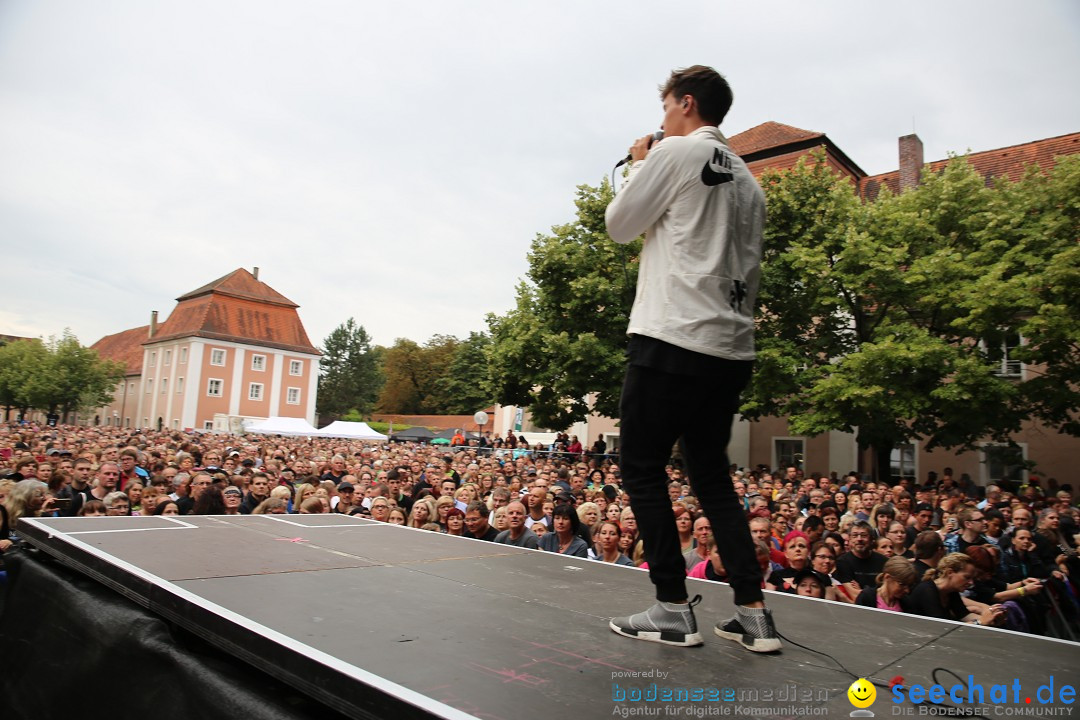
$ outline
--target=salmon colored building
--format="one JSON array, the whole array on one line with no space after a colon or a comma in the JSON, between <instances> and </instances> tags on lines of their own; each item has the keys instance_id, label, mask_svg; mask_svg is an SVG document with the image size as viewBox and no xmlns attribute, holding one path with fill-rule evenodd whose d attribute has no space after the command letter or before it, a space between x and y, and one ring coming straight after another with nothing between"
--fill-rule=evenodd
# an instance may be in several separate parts
<instances>
[{"instance_id":1,"label":"salmon colored building","mask_svg":"<svg viewBox=\"0 0 1080 720\"><path fill-rule=\"evenodd\" d=\"M159 326L155 310L150 324L103 338L93 346L102 356L125 363L128 371L111 404L100 409L94 421L101 424L138 428L239 431L243 420L277 416L303 418L314 424L317 390L319 351L312 345L300 320L296 304L259 280L257 267L253 273L241 268L204 286L180 296L169 318Z\"/></svg>"}]
</instances>

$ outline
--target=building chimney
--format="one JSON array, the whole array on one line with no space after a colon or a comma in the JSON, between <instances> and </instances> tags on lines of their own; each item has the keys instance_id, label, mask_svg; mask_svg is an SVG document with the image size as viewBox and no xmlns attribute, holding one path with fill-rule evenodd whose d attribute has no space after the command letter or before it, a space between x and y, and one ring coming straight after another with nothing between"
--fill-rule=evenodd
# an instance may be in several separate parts
<instances>
[{"instance_id":1,"label":"building chimney","mask_svg":"<svg viewBox=\"0 0 1080 720\"><path fill-rule=\"evenodd\" d=\"M259 278L259 267L255 266L252 273L255 279L258 280Z\"/></svg>"},{"instance_id":2,"label":"building chimney","mask_svg":"<svg viewBox=\"0 0 1080 720\"><path fill-rule=\"evenodd\" d=\"M924 162L923 143L916 134L899 137L899 185L900 193L919 184L921 172Z\"/></svg>"},{"instance_id":3,"label":"building chimney","mask_svg":"<svg viewBox=\"0 0 1080 720\"><path fill-rule=\"evenodd\" d=\"M157 331L158 319L158 311L155 310L151 312L151 318L149 328L149 337L153 338Z\"/></svg>"}]
</instances>

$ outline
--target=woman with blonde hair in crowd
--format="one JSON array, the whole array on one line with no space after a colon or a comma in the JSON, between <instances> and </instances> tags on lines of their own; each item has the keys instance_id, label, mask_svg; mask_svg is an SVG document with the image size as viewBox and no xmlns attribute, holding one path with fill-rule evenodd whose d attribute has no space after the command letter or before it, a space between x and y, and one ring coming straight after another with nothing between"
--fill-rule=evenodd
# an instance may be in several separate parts
<instances>
[{"instance_id":1,"label":"woman with blonde hair in crowd","mask_svg":"<svg viewBox=\"0 0 1080 720\"><path fill-rule=\"evenodd\" d=\"M269 497L258 505L252 510L252 514L287 514L287 510L288 504L286 500L274 497Z\"/></svg>"},{"instance_id":2,"label":"woman with blonde hair in crowd","mask_svg":"<svg viewBox=\"0 0 1080 720\"><path fill-rule=\"evenodd\" d=\"M601 517L601 510L598 504L594 502L584 502L576 508L576 512L581 523L590 528L596 524Z\"/></svg>"},{"instance_id":3,"label":"woman with blonde hair in crowd","mask_svg":"<svg viewBox=\"0 0 1080 720\"><path fill-rule=\"evenodd\" d=\"M299 508L299 514L319 514L328 512L327 506L323 498L316 495L307 498L302 502Z\"/></svg>"},{"instance_id":4,"label":"woman with blonde hair in crowd","mask_svg":"<svg viewBox=\"0 0 1080 720\"><path fill-rule=\"evenodd\" d=\"M435 505L430 496L426 496L416 500L413 505L412 511L406 524L410 527L417 528L421 528L426 524L433 521L436 515Z\"/></svg>"},{"instance_id":5,"label":"woman with blonde hair in crowd","mask_svg":"<svg viewBox=\"0 0 1080 720\"><path fill-rule=\"evenodd\" d=\"M898 556L893 556L885 564L882 572L877 575L875 580L876 588L870 587L863 588L856 599L856 604L868 607L897 612L903 612L900 602L918 581L917 574L911 562L905 558Z\"/></svg>"},{"instance_id":6,"label":"woman with blonde hair in crowd","mask_svg":"<svg viewBox=\"0 0 1080 720\"><path fill-rule=\"evenodd\" d=\"M506 518L506 506L501 506L493 511L492 527L501 532L509 528Z\"/></svg>"},{"instance_id":7,"label":"woman with blonde hair in crowd","mask_svg":"<svg viewBox=\"0 0 1080 720\"><path fill-rule=\"evenodd\" d=\"M950 553L942 558L936 566L926 571L922 582L916 585L902 604L905 612L917 615L978 625L997 625L1005 620L1005 610L1002 605L989 606L980 614L970 613L961 594L972 586L977 572L970 557L963 553Z\"/></svg>"},{"instance_id":8,"label":"woman with blonde hair in crowd","mask_svg":"<svg viewBox=\"0 0 1080 720\"><path fill-rule=\"evenodd\" d=\"M44 514L53 512L53 498L48 495L46 483L33 479L18 481L10 490L4 502L8 526L11 531L17 530L18 521L25 517L40 517Z\"/></svg>"},{"instance_id":9,"label":"woman with blonde hair in crowd","mask_svg":"<svg viewBox=\"0 0 1080 720\"><path fill-rule=\"evenodd\" d=\"M305 482L298 485L293 493L292 506L292 512L298 513L303 503L307 498L315 495L316 490L314 486Z\"/></svg>"},{"instance_id":10,"label":"woman with blonde hair in crowd","mask_svg":"<svg viewBox=\"0 0 1080 720\"><path fill-rule=\"evenodd\" d=\"M450 509L455 507L455 500L447 494L439 498L435 503L436 515L431 520L439 525L444 534L447 528L447 517Z\"/></svg>"}]
</instances>

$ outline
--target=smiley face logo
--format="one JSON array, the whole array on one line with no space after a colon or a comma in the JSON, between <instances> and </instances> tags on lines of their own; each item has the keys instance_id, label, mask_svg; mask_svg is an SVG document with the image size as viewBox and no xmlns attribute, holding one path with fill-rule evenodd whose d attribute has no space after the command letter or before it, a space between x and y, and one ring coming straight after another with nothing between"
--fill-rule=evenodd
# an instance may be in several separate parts
<instances>
[{"instance_id":1,"label":"smiley face logo","mask_svg":"<svg viewBox=\"0 0 1080 720\"><path fill-rule=\"evenodd\" d=\"M855 708L866 708L873 704L876 698L876 690L873 684L863 678L858 679L849 686L847 693L849 700Z\"/></svg>"}]
</instances>

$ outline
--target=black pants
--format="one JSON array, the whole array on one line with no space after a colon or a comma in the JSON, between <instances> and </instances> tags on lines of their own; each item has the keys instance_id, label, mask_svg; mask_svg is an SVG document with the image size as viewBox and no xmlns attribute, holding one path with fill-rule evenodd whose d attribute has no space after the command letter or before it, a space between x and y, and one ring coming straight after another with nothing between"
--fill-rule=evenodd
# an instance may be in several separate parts
<instances>
[{"instance_id":1,"label":"black pants","mask_svg":"<svg viewBox=\"0 0 1080 720\"><path fill-rule=\"evenodd\" d=\"M750 361L727 361L724 372L708 377L673 374L649 367L628 365L622 393L620 443L622 476L644 545L650 575L660 601L678 602L687 599L686 569L667 486L666 466L675 442L680 440L691 486L709 521L737 603L743 605L762 600L761 575L746 516L733 487L726 450L741 391L748 384L753 367Z\"/></svg>"}]
</instances>

